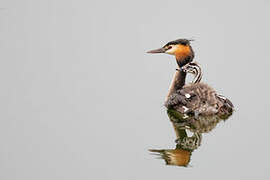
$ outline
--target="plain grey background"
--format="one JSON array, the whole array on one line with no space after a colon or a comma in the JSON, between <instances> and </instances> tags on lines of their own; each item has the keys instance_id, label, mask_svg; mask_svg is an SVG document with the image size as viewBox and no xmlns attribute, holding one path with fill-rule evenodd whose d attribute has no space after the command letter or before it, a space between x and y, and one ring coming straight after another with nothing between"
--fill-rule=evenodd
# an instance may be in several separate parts
<instances>
[{"instance_id":1,"label":"plain grey background","mask_svg":"<svg viewBox=\"0 0 270 180\"><path fill-rule=\"evenodd\" d=\"M270 179L269 154L269 83L270 2L265 0L196 1L192 0L160 1L155 0L145 1L134 1L116 0L112 1L80 0L1 0L0 5L0 97L0 180L51 180L96 179L100 180L115 179L121 180L132 179L244 179ZM179 38L194 38L192 45L196 54L195 60L201 64L204 72L203 80L212 86L220 93L231 99L238 111L225 123L221 123L211 133L204 135L202 146L193 153L190 168L165 166L163 161L149 154L148 148L174 148L174 133L163 106L164 99L176 66L174 58L168 55L148 55L146 51L163 46L167 42Z\"/></svg>"}]
</instances>

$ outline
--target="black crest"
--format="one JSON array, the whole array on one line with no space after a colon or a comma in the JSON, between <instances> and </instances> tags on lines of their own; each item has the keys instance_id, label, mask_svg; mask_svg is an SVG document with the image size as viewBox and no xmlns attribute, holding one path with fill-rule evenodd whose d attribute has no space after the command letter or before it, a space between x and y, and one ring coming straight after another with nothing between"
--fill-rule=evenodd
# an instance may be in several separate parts
<instances>
[{"instance_id":1,"label":"black crest","mask_svg":"<svg viewBox=\"0 0 270 180\"><path fill-rule=\"evenodd\" d=\"M189 45L191 40L192 41L194 40L184 39L176 39L178 40L171 41L167 43L164 47L170 45L182 44L183 45Z\"/></svg>"}]
</instances>

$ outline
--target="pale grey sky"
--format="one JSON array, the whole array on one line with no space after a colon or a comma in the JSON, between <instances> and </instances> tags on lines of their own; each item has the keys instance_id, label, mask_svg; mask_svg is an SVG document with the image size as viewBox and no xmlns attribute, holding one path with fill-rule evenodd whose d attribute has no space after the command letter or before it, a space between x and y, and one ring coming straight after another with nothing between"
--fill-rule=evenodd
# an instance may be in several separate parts
<instances>
[{"instance_id":1,"label":"pale grey sky","mask_svg":"<svg viewBox=\"0 0 270 180\"><path fill-rule=\"evenodd\" d=\"M120 180L151 179L218 179L222 180L233 179L270 179L269 156L269 127L268 109L270 105L269 66L270 18L270 3L264 0L222 1L202 1L188 0L162 1L152 0L148 1L54 0L2 0L0 4L0 46L0 99L0 180L55 180L94 179L103 180L116 179ZM191 161L191 167L187 168L165 166L163 162L150 155L147 150L151 148L173 148L175 136L163 106L164 99L176 66L174 58L167 55L149 55L144 52L161 46L170 41L179 38L194 38L192 45L196 54L195 60L201 64L204 74L203 79L220 93L231 99L238 111L225 123L220 123L216 129L203 137L202 146L194 152Z\"/></svg>"}]
</instances>

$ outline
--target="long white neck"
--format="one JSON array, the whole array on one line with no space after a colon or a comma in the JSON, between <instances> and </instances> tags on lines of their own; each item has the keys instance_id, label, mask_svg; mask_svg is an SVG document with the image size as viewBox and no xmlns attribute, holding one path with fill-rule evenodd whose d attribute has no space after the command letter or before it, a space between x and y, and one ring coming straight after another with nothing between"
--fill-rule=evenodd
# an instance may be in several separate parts
<instances>
[{"instance_id":1,"label":"long white neck","mask_svg":"<svg viewBox=\"0 0 270 180\"><path fill-rule=\"evenodd\" d=\"M174 76L171 82L168 93L166 97L166 101L167 100L169 96L175 92L180 89L184 86L186 77L186 73L181 70L178 71L178 69L174 74Z\"/></svg>"}]
</instances>

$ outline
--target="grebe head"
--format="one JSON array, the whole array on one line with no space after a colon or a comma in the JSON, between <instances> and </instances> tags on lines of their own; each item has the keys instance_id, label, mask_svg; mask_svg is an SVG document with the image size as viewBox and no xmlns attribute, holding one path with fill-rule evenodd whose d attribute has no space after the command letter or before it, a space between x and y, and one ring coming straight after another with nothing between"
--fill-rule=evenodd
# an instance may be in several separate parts
<instances>
[{"instance_id":1,"label":"grebe head","mask_svg":"<svg viewBox=\"0 0 270 180\"><path fill-rule=\"evenodd\" d=\"M191 43L189 42L194 40L182 39L177 39L177 40L169 42L164 46L161 48L149 51L146 53L164 53L168 54L173 55L175 56L179 67L181 67L188 63L192 61L194 57L194 53L190 44Z\"/></svg>"}]
</instances>

